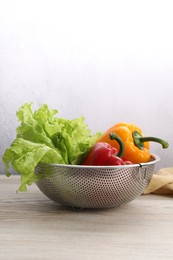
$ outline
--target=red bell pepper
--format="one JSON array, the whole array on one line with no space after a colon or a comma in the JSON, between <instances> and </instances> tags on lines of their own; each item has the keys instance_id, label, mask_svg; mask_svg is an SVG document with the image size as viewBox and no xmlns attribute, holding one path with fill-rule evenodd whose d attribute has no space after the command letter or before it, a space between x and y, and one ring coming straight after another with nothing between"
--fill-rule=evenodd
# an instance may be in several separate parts
<instances>
[{"instance_id":1,"label":"red bell pepper","mask_svg":"<svg viewBox=\"0 0 173 260\"><path fill-rule=\"evenodd\" d=\"M119 165L132 164L130 161L126 161L124 158L122 159L124 152L124 145L120 138L114 133L110 133L110 139L113 140L117 141L119 143L120 149L119 151L115 148L111 146L111 145L105 142L99 142L95 144L92 148L89 153L84 160L82 164L84 165L103 166Z\"/></svg>"}]
</instances>

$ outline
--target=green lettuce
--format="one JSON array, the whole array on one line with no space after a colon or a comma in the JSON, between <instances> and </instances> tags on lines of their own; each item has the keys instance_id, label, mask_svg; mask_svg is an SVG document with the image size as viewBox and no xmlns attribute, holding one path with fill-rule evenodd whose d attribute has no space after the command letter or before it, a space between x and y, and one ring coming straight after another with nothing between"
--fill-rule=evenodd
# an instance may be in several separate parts
<instances>
[{"instance_id":1,"label":"green lettuce","mask_svg":"<svg viewBox=\"0 0 173 260\"><path fill-rule=\"evenodd\" d=\"M57 115L59 110L52 110L45 104L41 106L37 111L33 111L32 107L33 103L26 103L20 107L16 114L20 124L16 130L16 138L5 152L2 159L6 167L5 170L7 176L11 175L9 170L11 166L16 173L20 174L21 178L21 184L18 191L27 191L27 185L31 185L33 182L37 182L40 178L44 178L46 176L39 176L35 174L35 168L38 163L46 163L69 164L75 165L81 163L93 145L94 145L102 133L91 134L91 131L85 123L84 117L77 118L70 120L63 118L59 118Z\"/></svg>"}]
</instances>

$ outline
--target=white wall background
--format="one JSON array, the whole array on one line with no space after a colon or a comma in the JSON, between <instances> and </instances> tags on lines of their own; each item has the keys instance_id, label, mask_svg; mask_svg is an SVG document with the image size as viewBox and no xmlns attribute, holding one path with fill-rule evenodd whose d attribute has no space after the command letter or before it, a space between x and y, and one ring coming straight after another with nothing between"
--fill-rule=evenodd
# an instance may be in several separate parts
<instances>
[{"instance_id":1,"label":"white wall background","mask_svg":"<svg viewBox=\"0 0 173 260\"><path fill-rule=\"evenodd\" d=\"M85 1L49 0L0 0L0 130L0 157L15 137L15 131L18 124L15 113L23 103L33 101L35 109L43 103L59 110L61 117L75 118L84 115L87 123L93 131L104 131L112 125L121 121L133 122L139 125L146 135L157 136L167 140L170 145L169 149L163 150L159 144L151 144L151 152L160 156L161 160L157 167L173 167L173 145L173 38L172 34L173 20L173 14L172 1L134 0L130 1L90 0ZM4 165L0 161L0 172L4 174Z\"/></svg>"}]
</instances>

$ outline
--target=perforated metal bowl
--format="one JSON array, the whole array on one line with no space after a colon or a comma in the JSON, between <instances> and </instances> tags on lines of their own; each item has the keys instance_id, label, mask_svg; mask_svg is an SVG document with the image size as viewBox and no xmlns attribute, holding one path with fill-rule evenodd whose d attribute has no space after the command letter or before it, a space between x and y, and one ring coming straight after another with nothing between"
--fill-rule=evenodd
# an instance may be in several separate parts
<instances>
[{"instance_id":1,"label":"perforated metal bowl","mask_svg":"<svg viewBox=\"0 0 173 260\"><path fill-rule=\"evenodd\" d=\"M89 166L69 165L47 164L39 164L35 169L36 174L46 174L45 178L36 183L39 189L49 198L54 201L66 206L70 206L74 208L105 208L116 207L129 202L141 195L149 183L153 174L155 165L160 159L158 156L152 154L150 162L146 163L137 164L121 166Z\"/></svg>"}]
</instances>

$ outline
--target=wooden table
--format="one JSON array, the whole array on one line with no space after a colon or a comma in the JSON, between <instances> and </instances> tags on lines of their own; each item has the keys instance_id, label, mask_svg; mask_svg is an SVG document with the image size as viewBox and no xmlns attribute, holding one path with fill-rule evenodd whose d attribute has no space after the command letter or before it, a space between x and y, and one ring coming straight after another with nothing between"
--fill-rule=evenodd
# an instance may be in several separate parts
<instances>
[{"instance_id":1,"label":"wooden table","mask_svg":"<svg viewBox=\"0 0 173 260\"><path fill-rule=\"evenodd\" d=\"M156 195L144 195L133 201L119 208L106 209L100 210L88 209L78 212L76 212L71 209L63 207L46 198L38 189L36 185L32 185L26 193L16 193L19 183L19 176L6 177L1 175L0 178L0 259L4 260L8 259L13 260L18 259L31 259L35 260L39 259L82 260L114 260L129 259L134 260L149 259L153 260L157 259L173 259L173 197L160 196Z\"/></svg>"}]
</instances>

